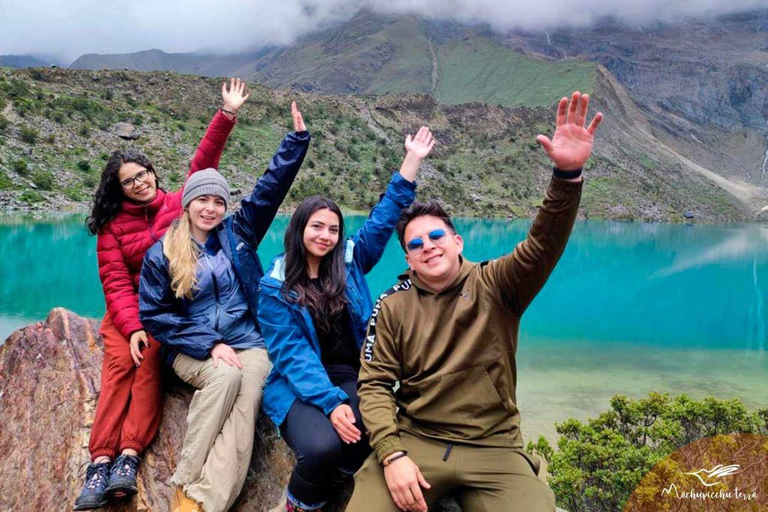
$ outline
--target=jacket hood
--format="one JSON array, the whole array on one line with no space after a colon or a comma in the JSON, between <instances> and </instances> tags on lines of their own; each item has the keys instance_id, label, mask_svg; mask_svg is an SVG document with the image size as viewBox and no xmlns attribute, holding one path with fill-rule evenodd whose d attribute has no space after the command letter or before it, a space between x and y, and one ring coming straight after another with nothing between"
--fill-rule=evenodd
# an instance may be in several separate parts
<instances>
[{"instance_id":1,"label":"jacket hood","mask_svg":"<svg viewBox=\"0 0 768 512\"><path fill-rule=\"evenodd\" d=\"M410 279L412 284L418 288L418 289L431 294L436 294L445 292L460 286L467 277L476 264L465 259L463 256L459 255L459 257L461 264L459 272L452 282L443 290L438 292L422 281L414 270L410 269L405 272L397 278L401 280Z\"/></svg>"},{"instance_id":2,"label":"jacket hood","mask_svg":"<svg viewBox=\"0 0 768 512\"><path fill-rule=\"evenodd\" d=\"M273 259L270 267L261 281L262 285L267 285L280 288L285 280L285 253L281 253ZM354 256L354 251L355 243L351 238L345 239L345 263L348 264L352 263Z\"/></svg>"}]
</instances>

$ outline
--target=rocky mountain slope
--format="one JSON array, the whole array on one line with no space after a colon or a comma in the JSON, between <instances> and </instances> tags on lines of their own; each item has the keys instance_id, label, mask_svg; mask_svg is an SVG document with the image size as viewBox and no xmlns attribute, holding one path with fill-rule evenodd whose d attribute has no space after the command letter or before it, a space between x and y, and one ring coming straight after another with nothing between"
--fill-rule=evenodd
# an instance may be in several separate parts
<instances>
[{"instance_id":1,"label":"rocky mountain slope","mask_svg":"<svg viewBox=\"0 0 768 512\"><path fill-rule=\"evenodd\" d=\"M73 67L103 68L123 66L140 69L167 69L188 73L247 76L276 89L290 87L322 94L378 94L390 92L413 92L429 94L445 105L476 101L503 106L547 106L566 91L576 89L592 93L598 73L596 63L610 70L646 119L652 137L714 177L716 183L735 182L737 187L768 187L768 88L768 11L758 11L704 20L683 20L678 23L639 27L608 20L593 28L552 31L495 33L484 27L421 19L417 17L382 15L363 9L347 22L307 36L288 47L265 48L255 53L227 56L163 53L158 50L125 56L85 56L74 62Z\"/></svg>"},{"instance_id":2,"label":"rocky mountain slope","mask_svg":"<svg viewBox=\"0 0 768 512\"><path fill-rule=\"evenodd\" d=\"M313 135L312 147L303 169L285 204L289 208L310 193L329 194L350 210L365 211L373 205L403 157L402 140L424 122L433 128L440 143L420 174L420 196L441 198L456 215L518 217L531 217L540 201L550 173L546 157L533 138L538 133L552 133L553 107L509 108L479 104L441 105L430 96L410 94L334 97L253 85L252 99L247 103L222 159L221 170L241 193L250 189L290 124L288 106L291 99L299 101ZM218 104L218 80L163 73L34 69L0 71L0 200L5 208L46 210L86 210L105 160L116 147L134 146L151 156L166 187L180 186L192 154ZM602 108L608 117L599 134L596 153L589 165L580 217L679 222L691 217L704 223L752 220L757 206L768 202L761 190L729 179L718 185L708 173L655 139L650 127L618 83L601 67L595 73L595 109ZM136 139L125 141L119 135Z\"/></svg>"}]
</instances>

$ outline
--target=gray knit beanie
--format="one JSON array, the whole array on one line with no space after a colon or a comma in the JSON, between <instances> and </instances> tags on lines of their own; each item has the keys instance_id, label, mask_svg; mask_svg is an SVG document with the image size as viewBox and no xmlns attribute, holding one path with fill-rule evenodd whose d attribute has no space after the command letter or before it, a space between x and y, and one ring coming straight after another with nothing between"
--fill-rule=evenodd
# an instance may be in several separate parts
<instances>
[{"instance_id":1,"label":"gray knit beanie","mask_svg":"<svg viewBox=\"0 0 768 512\"><path fill-rule=\"evenodd\" d=\"M193 199L205 195L212 195L221 197L225 202L225 206L228 206L230 198L229 186L225 178L216 170L212 168L208 168L194 173L187 181L182 196L182 207L186 208Z\"/></svg>"}]
</instances>

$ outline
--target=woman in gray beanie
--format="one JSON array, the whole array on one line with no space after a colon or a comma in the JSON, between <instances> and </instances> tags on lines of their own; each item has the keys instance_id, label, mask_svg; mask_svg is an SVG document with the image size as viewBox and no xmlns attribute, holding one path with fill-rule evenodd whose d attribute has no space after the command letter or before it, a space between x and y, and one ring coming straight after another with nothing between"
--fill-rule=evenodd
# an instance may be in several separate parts
<instances>
[{"instance_id":1,"label":"woman in gray beanie","mask_svg":"<svg viewBox=\"0 0 768 512\"><path fill-rule=\"evenodd\" d=\"M182 197L183 215L145 255L139 286L140 319L154 337L168 349L167 362L181 379L197 388L188 412L188 426L181 455L171 482L176 488L171 505L171 512L201 511L220 512L228 510L239 494L250 464L256 419L262 395L262 388L271 366L256 318L258 284L263 271L256 251L296 176L308 149L310 138L299 111L293 102L292 111L295 131L285 137L264 175L258 180L252 193L233 216L225 218L230 196L228 182L214 169L201 170L188 180Z\"/></svg>"}]
</instances>

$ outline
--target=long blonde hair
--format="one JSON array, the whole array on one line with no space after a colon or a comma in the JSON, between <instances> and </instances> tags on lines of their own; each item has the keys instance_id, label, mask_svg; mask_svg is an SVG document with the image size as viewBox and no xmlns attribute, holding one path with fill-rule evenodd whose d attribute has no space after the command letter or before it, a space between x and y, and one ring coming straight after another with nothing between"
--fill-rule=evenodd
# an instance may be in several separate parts
<instances>
[{"instance_id":1,"label":"long blonde hair","mask_svg":"<svg viewBox=\"0 0 768 512\"><path fill-rule=\"evenodd\" d=\"M163 251L169 262L169 271L171 278L171 288L175 293L176 298L192 298L192 293L197 285L197 266L199 255L199 248L192 238L191 229L191 220L186 208L181 218L170 227L165 237Z\"/></svg>"}]
</instances>

